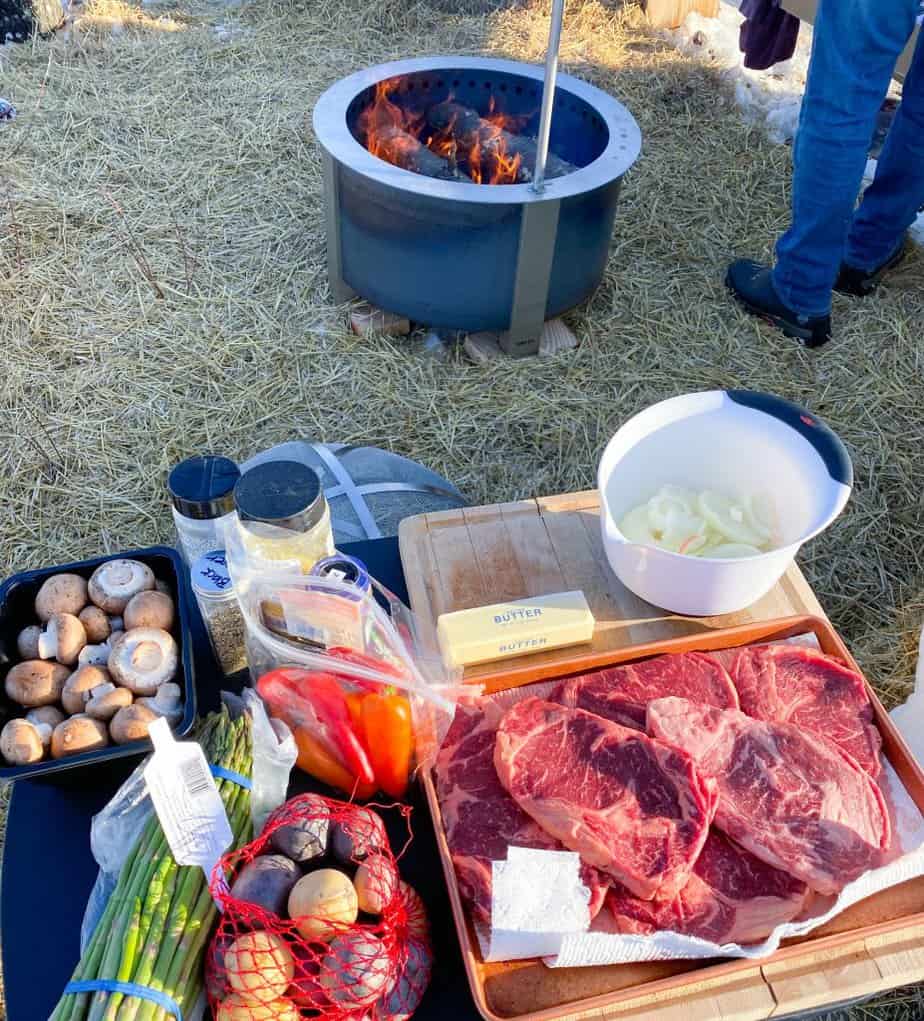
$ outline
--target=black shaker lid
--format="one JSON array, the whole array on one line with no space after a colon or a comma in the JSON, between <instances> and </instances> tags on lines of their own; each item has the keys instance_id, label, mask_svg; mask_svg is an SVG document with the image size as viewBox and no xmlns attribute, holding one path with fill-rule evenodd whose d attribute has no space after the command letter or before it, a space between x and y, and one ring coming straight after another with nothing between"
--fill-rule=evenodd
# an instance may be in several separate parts
<instances>
[{"instance_id":1,"label":"black shaker lid","mask_svg":"<svg viewBox=\"0 0 924 1021\"><path fill-rule=\"evenodd\" d=\"M299 532L308 531L320 521L326 508L326 502L318 474L308 466L295 461L269 461L255 466L242 474L234 488L234 502L241 520L260 522Z\"/></svg>"},{"instance_id":2,"label":"black shaker lid","mask_svg":"<svg viewBox=\"0 0 924 1021\"><path fill-rule=\"evenodd\" d=\"M169 474L167 486L174 506L179 513L188 518L203 520L218 518L234 510L234 487L241 474L236 463L225 457L208 455L190 457L176 465Z\"/></svg>"}]
</instances>

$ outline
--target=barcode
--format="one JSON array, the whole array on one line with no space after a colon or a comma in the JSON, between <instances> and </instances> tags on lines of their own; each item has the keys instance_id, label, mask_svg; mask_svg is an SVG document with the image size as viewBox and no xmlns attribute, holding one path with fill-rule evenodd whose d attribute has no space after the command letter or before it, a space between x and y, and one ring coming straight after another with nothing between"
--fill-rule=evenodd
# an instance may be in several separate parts
<instances>
[{"instance_id":1,"label":"barcode","mask_svg":"<svg viewBox=\"0 0 924 1021\"><path fill-rule=\"evenodd\" d=\"M208 774L199 758L190 758L181 762L179 768L184 785L191 796L196 797L208 791L210 786Z\"/></svg>"}]
</instances>

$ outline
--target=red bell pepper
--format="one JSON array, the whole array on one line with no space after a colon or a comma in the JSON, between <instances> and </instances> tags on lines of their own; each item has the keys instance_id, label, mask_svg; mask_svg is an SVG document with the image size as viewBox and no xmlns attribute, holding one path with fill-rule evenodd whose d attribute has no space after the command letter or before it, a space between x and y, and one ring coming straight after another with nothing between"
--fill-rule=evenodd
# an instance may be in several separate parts
<instances>
[{"instance_id":1,"label":"red bell pepper","mask_svg":"<svg viewBox=\"0 0 924 1021\"><path fill-rule=\"evenodd\" d=\"M346 664L358 666L387 675L394 678L407 681L408 674L390 661L368 655L346 647L334 647L326 650L326 654L341 660ZM377 682L358 677L346 670L342 675L334 669L331 672L346 679L353 685L368 691L381 691L384 686Z\"/></svg>"}]
</instances>

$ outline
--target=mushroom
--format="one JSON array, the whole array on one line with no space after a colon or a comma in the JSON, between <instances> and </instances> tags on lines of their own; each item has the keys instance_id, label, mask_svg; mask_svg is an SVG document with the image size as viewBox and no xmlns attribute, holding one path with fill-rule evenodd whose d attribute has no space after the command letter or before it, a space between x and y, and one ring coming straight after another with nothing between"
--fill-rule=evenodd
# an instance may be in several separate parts
<instances>
[{"instance_id":1,"label":"mushroom","mask_svg":"<svg viewBox=\"0 0 924 1021\"><path fill-rule=\"evenodd\" d=\"M0 732L0 753L9 765L24 765L40 761L43 757L44 749L42 737L37 727L32 723L24 719L11 719Z\"/></svg>"},{"instance_id":2,"label":"mushroom","mask_svg":"<svg viewBox=\"0 0 924 1021\"><path fill-rule=\"evenodd\" d=\"M119 709L111 721L109 727L111 736L116 743L121 744L143 739L147 737L150 724L157 719L158 715L145 705L134 704L126 707Z\"/></svg>"},{"instance_id":3,"label":"mushroom","mask_svg":"<svg viewBox=\"0 0 924 1021\"><path fill-rule=\"evenodd\" d=\"M55 727L65 720L65 716L56 706L49 705L30 709L26 714L25 719L34 725L39 733L46 751L49 750L52 733Z\"/></svg>"},{"instance_id":4,"label":"mushroom","mask_svg":"<svg viewBox=\"0 0 924 1021\"><path fill-rule=\"evenodd\" d=\"M67 613L57 613L50 618L38 642L39 654L42 659L56 658L61 664L70 665L77 663L79 654L87 643L87 637L83 626L77 616Z\"/></svg>"},{"instance_id":5,"label":"mushroom","mask_svg":"<svg viewBox=\"0 0 924 1021\"><path fill-rule=\"evenodd\" d=\"M52 616L58 613L78 614L88 601L88 585L86 580L79 575L64 573L49 577L42 585L37 593L34 606L36 615L44 622L49 620Z\"/></svg>"},{"instance_id":6,"label":"mushroom","mask_svg":"<svg viewBox=\"0 0 924 1021\"><path fill-rule=\"evenodd\" d=\"M112 630L109 618L104 611L94 605L86 606L77 616L84 627L88 642L96 644L105 642L109 637Z\"/></svg>"},{"instance_id":7,"label":"mushroom","mask_svg":"<svg viewBox=\"0 0 924 1021\"><path fill-rule=\"evenodd\" d=\"M180 686L174 683L164 683L158 689L155 697L142 697L138 699L138 704L146 706L159 716L164 716L172 727L182 719L182 695Z\"/></svg>"},{"instance_id":8,"label":"mushroom","mask_svg":"<svg viewBox=\"0 0 924 1021\"><path fill-rule=\"evenodd\" d=\"M19 634L17 638L17 647L19 654L22 659L39 659L39 637L43 631L39 625L32 625L23 629Z\"/></svg>"},{"instance_id":9,"label":"mushroom","mask_svg":"<svg viewBox=\"0 0 924 1021\"><path fill-rule=\"evenodd\" d=\"M121 709L131 705L133 701L133 697L130 691L123 687L117 687L111 683L105 683L90 690L90 697L86 704L86 713L93 718L108 722Z\"/></svg>"},{"instance_id":10,"label":"mushroom","mask_svg":"<svg viewBox=\"0 0 924 1021\"><path fill-rule=\"evenodd\" d=\"M120 615L132 597L138 593L155 587L155 578L150 568L138 561L126 559L117 559L105 563L98 567L91 577L88 588L90 599L108 614Z\"/></svg>"},{"instance_id":11,"label":"mushroom","mask_svg":"<svg viewBox=\"0 0 924 1021\"><path fill-rule=\"evenodd\" d=\"M64 685L70 674L69 667L60 664L41 660L28 660L13 666L8 672L5 679L5 690L8 697L19 704L28 708L53 704L59 700Z\"/></svg>"},{"instance_id":12,"label":"mushroom","mask_svg":"<svg viewBox=\"0 0 924 1021\"><path fill-rule=\"evenodd\" d=\"M121 632L125 630L123 617L120 615L114 615L109 617L110 628L112 633Z\"/></svg>"},{"instance_id":13,"label":"mushroom","mask_svg":"<svg viewBox=\"0 0 924 1021\"><path fill-rule=\"evenodd\" d=\"M170 596L155 590L142 592L134 596L129 602L125 608L123 616L125 631L141 627L156 628L168 631L172 628L174 619L174 603Z\"/></svg>"},{"instance_id":14,"label":"mushroom","mask_svg":"<svg viewBox=\"0 0 924 1021\"><path fill-rule=\"evenodd\" d=\"M173 678L177 670L178 654L176 642L168 632L155 628L138 628L125 632L111 652L108 662L108 667L113 679L128 688L136 695L147 696L154 695L160 686Z\"/></svg>"},{"instance_id":15,"label":"mushroom","mask_svg":"<svg viewBox=\"0 0 924 1021\"><path fill-rule=\"evenodd\" d=\"M80 714L71 717L60 724L53 731L51 742L51 753L53 758L60 758L71 755L103 748L109 743L107 728L103 723L84 714Z\"/></svg>"},{"instance_id":16,"label":"mushroom","mask_svg":"<svg viewBox=\"0 0 924 1021\"><path fill-rule=\"evenodd\" d=\"M95 645L86 645L81 651L78 656L78 666L81 667L88 665L106 666L115 641L108 641L103 643Z\"/></svg>"},{"instance_id":17,"label":"mushroom","mask_svg":"<svg viewBox=\"0 0 924 1021\"><path fill-rule=\"evenodd\" d=\"M105 668L95 665L85 665L70 675L63 687L61 698L65 711L71 714L83 713L87 702L93 689L110 682L110 676Z\"/></svg>"}]
</instances>

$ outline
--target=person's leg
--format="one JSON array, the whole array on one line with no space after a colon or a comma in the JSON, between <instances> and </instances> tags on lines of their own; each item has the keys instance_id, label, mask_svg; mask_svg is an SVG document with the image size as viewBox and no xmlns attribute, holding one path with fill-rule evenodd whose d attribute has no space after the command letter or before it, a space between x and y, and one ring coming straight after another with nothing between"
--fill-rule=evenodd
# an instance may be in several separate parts
<instances>
[{"instance_id":1,"label":"person's leg","mask_svg":"<svg viewBox=\"0 0 924 1021\"><path fill-rule=\"evenodd\" d=\"M915 219L920 208L924 203L924 31L919 38L909 72L904 83L901 102L879 158L874 181L868 188L853 220L848 239L845 260L848 265L870 273L889 261L903 245L905 233Z\"/></svg>"},{"instance_id":2,"label":"person's leg","mask_svg":"<svg viewBox=\"0 0 924 1021\"><path fill-rule=\"evenodd\" d=\"M804 316L825 316L830 310L832 289L841 263L878 110L886 94L897 59L913 31L920 0L821 0L815 26L811 62L794 150L793 224L777 245L777 262L771 282L783 305Z\"/></svg>"}]
</instances>

